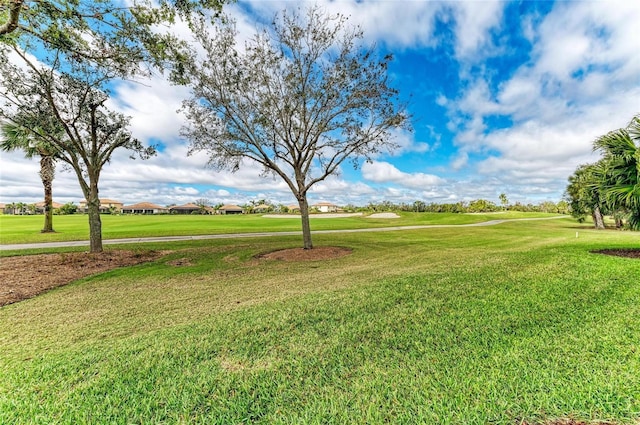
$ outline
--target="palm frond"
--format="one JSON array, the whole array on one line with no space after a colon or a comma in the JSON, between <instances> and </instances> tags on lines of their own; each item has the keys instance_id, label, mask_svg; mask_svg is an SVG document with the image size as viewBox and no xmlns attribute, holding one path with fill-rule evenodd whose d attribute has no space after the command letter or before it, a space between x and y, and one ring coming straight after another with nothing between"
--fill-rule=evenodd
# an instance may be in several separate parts
<instances>
[{"instance_id":1,"label":"palm frond","mask_svg":"<svg viewBox=\"0 0 640 425\"><path fill-rule=\"evenodd\" d=\"M610 132L605 135L600 137L594 141L594 150L598 150L602 152L605 158L610 157L619 157L626 161L632 159L637 148L627 129L619 129Z\"/></svg>"},{"instance_id":2,"label":"palm frond","mask_svg":"<svg viewBox=\"0 0 640 425\"><path fill-rule=\"evenodd\" d=\"M30 158L37 155L37 151L31 142L31 140L24 128L21 127L12 123L3 123L0 127L0 133L2 134L2 138L0 141L0 149L7 152L19 150L24 151L27 158Z\"/></svg>"},{"instance_id":3,"label":"palm frond","mask_svg":"<svg viewBox=\"0 0 640 425\"><path fill-rule=\"evenodd\" d=\"M4 122L0 127L0 150L9 152L10 151L22 150L27 158L31 158L37 155L44 156L55 156L56 150L47 140L46 135L41 133L41 130L37 128L29 128L10 122Z\"/></svg>"},{"instance_id":4,"label":"palm frond","mask_svg":"<svg viewBox=\"0 0 640 425\"><path fill-rule=\"evenodd\" d=\"M631 212L632 227L640 224L640 115L636 115L627 127L610 132L594 141L594 150L602 152L603 158L595 164L591 166L591 170L595 177L595 183L591 183L600 189L607 205L614 210L622 208Z\"/></svg>"},{"instance_id":5,"label":"palm frond","mask_svg":"<svg viewBox=\"0 0 640 425\"><path fill-rule=\"evenodd\" d=\"M639 148L640 148L640 114L638 114L632 119L627 128L630 136L636 143Z\"/></svg>"}]
</instances>

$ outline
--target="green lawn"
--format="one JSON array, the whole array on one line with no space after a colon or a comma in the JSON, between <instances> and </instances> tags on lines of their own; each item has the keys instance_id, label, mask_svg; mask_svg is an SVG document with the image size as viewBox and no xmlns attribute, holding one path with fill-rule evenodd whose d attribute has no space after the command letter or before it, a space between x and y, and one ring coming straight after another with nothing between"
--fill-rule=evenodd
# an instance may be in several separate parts
<instances>
[{"instance_id":1,"label":"green lawn","mask_svg":"<svg viewBox=\"0 0 640 425\"><path fill-rule=\"evenodd\" d=\"M352 423L510 424L564 418L634 424L640 419L640 260L590 254L591 249L640 246L639 233L591 230L568 219L508 223L480 228L437 228L394 232L315 235L314 244L353 248L352 255L329 261L300 263L255 260L257 253L301 245L298 237L180 242L143 245L147 248L174 250L161 260L84 279L27 301L0 308L0 424L193 423L335 424ZM414 225L420 218L410 215L401 220ZM182 259L180 268L169 264L171 259Z\"/></svg>"},{"instance_id":2,"label":"green lawn","mask_svg":"<svg viewBox=\"0 0 640 425\"><path fill-rule=\"evenodd\" d=\"M217 215L213 216L191 215L102 215L103 239L113 239L137 237L245 233L272 231L300 231L300 217L292 214L291 218L269 218L258 215ZM473 214L425 213L403 213L400 219L379 219L364 217L323 218L322 214L312 215L312 230L322 230L434 224L467 224L498 219L537 217L551 217L553 214L535 213L505 212L503 213ZM88 239L88 215L72 215L54 216L54 227L56 233L40 234L44 219L42 215L28 216L0 215L0 244L47 242Z\"/></svg>"}]
</instances>

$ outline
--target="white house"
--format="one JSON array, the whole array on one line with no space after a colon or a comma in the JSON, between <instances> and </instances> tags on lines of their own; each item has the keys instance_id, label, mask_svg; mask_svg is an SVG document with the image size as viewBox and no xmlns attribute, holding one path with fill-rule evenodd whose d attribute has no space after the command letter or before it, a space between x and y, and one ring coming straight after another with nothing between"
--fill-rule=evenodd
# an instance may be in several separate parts
<instances>
[{"instance_id":1,"label":"white house","mask_svg":"<svg viewBox=\"0 0 640 425\"><path fill-rule=\"evenodd\" d=\"M100 213L107 213L114 212L119 214L122 211L123 203L119 201L110 199L100 199ZM88 211L86 199L79 202L78 210L86 214Z\"/></svg>"},{"instance_id":2,"label":"white house","mask_svg":"<svg viewBox=\"0 0 640 425\"><path fill-rule=\"evenodd\" d=\"M314 205L312 206L315 208L319 211L323 213L330 213L335 212L338 210L338 206L334 204L327 202L321 202Z\"/></svg>"}]
</instances>

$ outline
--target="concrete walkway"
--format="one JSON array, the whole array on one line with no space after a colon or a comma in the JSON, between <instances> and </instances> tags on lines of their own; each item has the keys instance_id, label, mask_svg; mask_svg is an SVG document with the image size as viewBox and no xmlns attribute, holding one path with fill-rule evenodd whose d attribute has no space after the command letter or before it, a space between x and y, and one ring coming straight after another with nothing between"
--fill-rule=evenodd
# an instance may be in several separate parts
<instances>
[{"instance_id":1,"label":"concrete walkway","mask_svg":"<svg viewBox=\"0 0 640 425\"><path fill-rule=\"evenodd\" d=\"M181 236L111 239L103 240L103 245L126 244L181 241L219 239L230 239L247 238L302 235L302 231L286 231L284 232L268 232L246 233L224 234ZM500 224L505 222L546 220L564 218L569 216L555 216L553 217L492 220L478 223L455 225L420 225L373 228L312 231L312 234L351 233L397 231L436 228L451 228L491 226ZM0 250L14 250L41 249L67 247L89 246L89 241L85 240L81 241L69 241L38 243L12 244L4 244L0 245Z\"/></svg>"}]
</instances>

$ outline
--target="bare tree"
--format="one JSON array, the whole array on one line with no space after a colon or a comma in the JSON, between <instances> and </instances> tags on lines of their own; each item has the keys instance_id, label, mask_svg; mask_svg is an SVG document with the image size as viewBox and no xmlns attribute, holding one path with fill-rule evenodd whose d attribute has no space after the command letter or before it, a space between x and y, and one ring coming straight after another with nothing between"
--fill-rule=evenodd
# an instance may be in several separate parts
<instances>
[{"instance_id":1,"label":"bare tree","mask_svg":"<svg viewBox=\"0 0 640 425\"><path fill-rule=\"evenodd\" d=\"M62 161L67 163L75 170L88 203L92 253L102 251L101 228L97 193L100 170L109 160L114 149L122 147L136 151L143 157L152 153L127 133L128 118L108 110L105 106L107 95L104 89L110 81L148 76L152 68L169 71L173 81L183 81L183 60L188 57L189 44L171 32L171 25L180 20L188 24L193 16L210 16L213 22L227 0L129 0L0 0L0 99L5 101L0 107L0 119L3 123L14 124L28 132L35 139L43 138L62 147ZM27 73L9 63L6 55L11 48L26 62ZM37 130L41 120L47 128ZM33 60L30 54L37 55L38 61ZM56 137L50 131L60 131Z\"/></svg>"},{"instance_id":2,"label":"bare tree","mask_svg":"<svg viewBox=\"0 0 640 425\"><path fill-rule=\"evenodd\" d=\"M221 11L226 0L132 0L126 1L112 0L0 0L0 44L15 44L30 52L38 52L40 60L48 64L57 61L81 62L86 65L116 71L120 77L145 74L149 71L148 66L167 69L168 64L174 65L170 70L173 77L180 80L183 69L181 62L189 45L171 32L169 26L179 20L188 24L193 16L209 15L215 18Z\"/></svg>"},{"instance_id":3,"label":"bare tree","mask_svg":"<svg viewBox=\"0 0 640 425\"><path fill-rule=\"evenodd\" d=\"M51 67L40 64L17 47L13 47L14 54L22 59L25 69L8 60L8 46L0 47L0 77L4 86L0 91L0 120L15 126L55 149L57 159L68 165L76 174L88 206L90 237L90 252L102 252L102 240L99 193L98 185L102 169L110 160L114 151L121 148L130 150L144 159L156 153L153 147L144 147L138 140L133 138L128 130L129 118L121 114L109 110L105 105L109 95L99 88L111 75L96 75L93 69L79 65L66 74L67 66L62 67L53 62Z\"/></svg>"},{"instance_id":4,"label":"bare tree","mask_svg":"<svg viewBox=\"0 0 640 425\"><path fill-rule=\"evenodd\" d=\"M208 214L208 210L211 206L211 203L209 199L205 198L200 198L195 201L195 204L200 208L199 213L202 214Z\"/></svg>"},{"instance_id":5,"label":"bare tree","mask_svg":"<svg viewBox=\"0 0 640 425\"><path fill-rule=\"evenodd\" d=\"M206 151L210 155L209 164L212 168L237 171L245 158L257 162L267 174L275 174L285 181L298 201L301 211L304 249L313 248L309 219L308 191L315 184L338 172L341 164L349 159L356 168L361 160L369 160L378 152L395 148L390 132L396 128L408 128L408 116L399 103L399 93L389 85L387 66L393 57L378 58L373 48L361 45L362 30L347 25L345 16L330 16L318 7L312 7L303 12L283 12L275 17L272 26L258 33L242 47L237 47L235 27L229 24L212 29L203 21L193 26L194 37L206 53L203 58L194 56L187 64L193 96L183 104L189 121L182 132L191 142L191 151Z\"/></svg>"}]
</instances>

